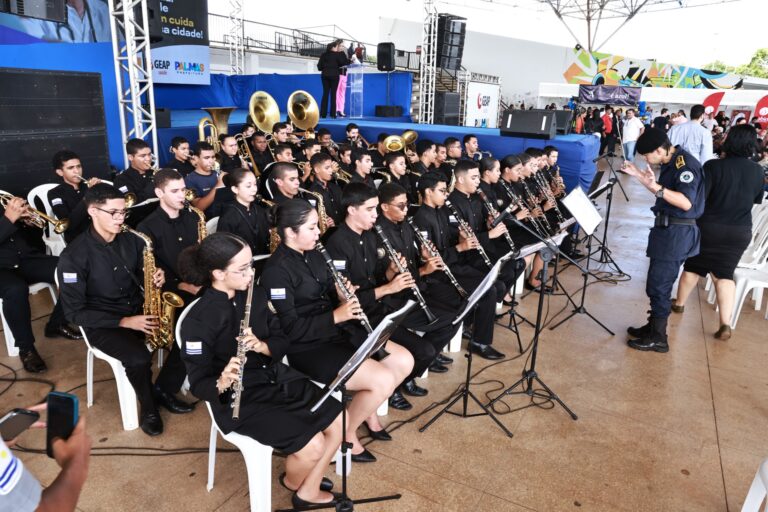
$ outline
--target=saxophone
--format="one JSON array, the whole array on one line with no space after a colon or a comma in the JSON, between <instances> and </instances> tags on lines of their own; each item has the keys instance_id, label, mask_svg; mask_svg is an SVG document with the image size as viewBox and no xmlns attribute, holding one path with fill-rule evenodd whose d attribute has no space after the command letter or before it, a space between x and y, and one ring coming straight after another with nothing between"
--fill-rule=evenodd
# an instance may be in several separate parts
<instances>
[{"instance_id":1,"label":"saxophone","mask_svg":"<svg viewBox=\"0 0 768 512\"><path fill-rule=\"evenodd\" d=\"M143 315L157 316L160 325L153 333L146 336L147 343L152 350L156 350L171 347L174 343L174 326L176 309L183 307L185 302L176 294L171 292L164 292L153 284L153 276L156 270L155 258L152 252L152 241L148 235L134 230L123 224L120 231L130 233L140 238L145 243L143 252L144 296Z\"/></svg>"},{"instance_id":2,"label":"saxophone","mask_svg":"<svg viewBox=\"0 0 768 512\"><path fill-rule=\"evenodd\" d=\"M327 230L329 226L327 213L324 206L323 197L320 193L308 190L303 188L299 188L299 191L305 194L313 196L316 200L316 207L318 214L318 226L322 236Z\"/></svg>"},{"instance_id":3,"label":"saxophone","mask_svg":"<svg viewBox=\"0 0 768 512\"><path fill-rule=\"evenodd\" d=\"M281 242L281 239L277 231L277 227L270 227L269 232L269 253L272 254L277 248ZM256 195L255 201L262 204L268 208L272 208L275 203L266 199L260 195Z\"/></svg>"},{"instance_id":4,"label":"saxophone","mask_svg":"<svg viewBox=\"0 0 768 512\"><path fill-rule=\"evenodd\" d=\"M187 207L190 211L198 216L198 222L197 226L198 234L198 243L200 243L203 239L207 237L207 229L205 216L202 210L192 206L189 202Z\"/></svg>"}]
</instances>

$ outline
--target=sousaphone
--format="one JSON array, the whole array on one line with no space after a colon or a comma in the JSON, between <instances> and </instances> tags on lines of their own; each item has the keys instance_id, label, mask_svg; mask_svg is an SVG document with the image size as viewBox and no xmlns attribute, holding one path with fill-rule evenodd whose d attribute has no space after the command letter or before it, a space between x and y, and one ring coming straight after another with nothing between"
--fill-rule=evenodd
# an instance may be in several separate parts
<instances>
[{"instance_id":1,"label":"sousaphone","mask_svg":"<svg viewBox=\"0 0 768 512\"><path fill-rule=\"evenodd\" d=\"M314 138L314 129L317 125L319 121L319 111L318 104L308 92L301 90L297 90L290 95L287 104L288 115L294 125L299 129L305 132L305 138L310 139Z\"/></svg>"},{"instance_id":2,"label":"sousaphone","mask_svg":"<svg viewBox=\"0 0 768 512\"><path fill-rule=\"evenodd\" d=\"M249 101L249 114L255 125L258 129L266 134L272 133L273 125L280 121L280 111L277 103L271 95L264 91L255 91L252 95Z\"/></svg>"}]
</instances>

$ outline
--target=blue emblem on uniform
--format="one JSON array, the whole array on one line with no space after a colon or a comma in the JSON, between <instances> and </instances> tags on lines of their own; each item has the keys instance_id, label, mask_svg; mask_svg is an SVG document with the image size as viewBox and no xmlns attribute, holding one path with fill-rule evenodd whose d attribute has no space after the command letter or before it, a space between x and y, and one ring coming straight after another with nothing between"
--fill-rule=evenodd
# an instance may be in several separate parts
<instances>
[{"instance_id":1,"label":"blue emblem on uniform","mask_svg":"<svg viewBox=\"0 0 768 512\"><path fill-rule=\"evenodd\" d=\"M685 184L693 182L694 178L694 174L690 171L685 171L681 173L679 178L680 182L685 183Z\"/></svg>"}]
</instances>

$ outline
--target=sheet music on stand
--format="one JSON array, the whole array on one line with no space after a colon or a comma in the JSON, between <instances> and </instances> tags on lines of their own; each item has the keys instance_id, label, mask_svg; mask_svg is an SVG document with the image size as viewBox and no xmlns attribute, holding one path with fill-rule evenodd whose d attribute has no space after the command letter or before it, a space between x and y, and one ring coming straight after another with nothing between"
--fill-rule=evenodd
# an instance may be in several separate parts
<instances>
[{"instance_id":1,"label":"sheet music on stand","mask_svg":"<svg viewBox=\"0 0 768 512\"><path fill-rule=\"evenodd\" d=\"M351 63L347 68L347 82L349 89L349 118L363 118L363 88L364 68L362 64L358 63Z\"/></svg>"},{"instance_id":2,"label":"sheet music on stand","mask_svg":"<svg viewBox=\"0 0 768 512\"><path fill-rule=\"evenodd\" d=\"M453 320L452 324L455 325L462 321L466 315L470 312L480 299L489 291L493 284L497 280L501 266L513 256L512 252L508 252L495 263L488 273L467 300L467 303L463 311Z\"/></svg>"},{"instance_id":3,"label":"sheet music on stand","mask_svg":"<svg viewBox=\"0 0 768 512\"><path fill-rule=\"evenodd\" d=\"M602 220L600 214L582 189L577 187L566 196L562 201L587 235L591 235Z\"/></svg>"},{"instance_id":4,"label":"sheet music on stand","mask_svg":"<svg viewBox=\"0 0 768 512\"><path fill-rule=\"evenodd\" d=\"M376 353L389 339L392 334L402 321L416 304L414 300L409 300L403 307L387 315L383 319L352 356L338 372L337 376L325 389L322 396L310 410L311 413L315 413L318 409L337 389L339 385L347 380L370 355Z\"/></svg>"}]
</instances>

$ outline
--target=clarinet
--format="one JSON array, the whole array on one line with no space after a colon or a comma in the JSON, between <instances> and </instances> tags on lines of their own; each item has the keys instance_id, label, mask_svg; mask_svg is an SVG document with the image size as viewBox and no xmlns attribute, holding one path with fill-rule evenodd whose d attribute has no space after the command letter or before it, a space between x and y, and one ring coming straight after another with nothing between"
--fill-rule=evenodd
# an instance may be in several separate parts
<instances>
[{"instance_id":1,"label":"clarinet","mask_svg":"<svg viewBox=\"0 0 768 512\"><path fill-rule=\"evenodd\" d=\"M408 217L406 220L414 231L415 235L424 248L425 247L430 257L436 257L440 255L436 247L425 237L424 237L415 224L412 217ZM442 270L462 298L466 298L468 294L463 288L445 263L443 262L443 268Z\"/></svg>"},{"instance_id":2,"label":"clarinet","mask_svg":"<svg viewBox=\"0 0 768 512\"><path fill-rule=\"evenodd\" d=\"M244 370L247 359L247 347L243 341L246 334L246 330L250 327L251 310L253 291L256 280L255 276L251 281L247 293L244 315L241 321L237 338L237 357L240 361L238 372L238 378L232 385L232 390L233 400L231 406L233 410L232 415L233 420L238 420L240 415L240 407L243 389L243 378Z\"/></svg>"},{"instance_id":3,"label":"clarinet","mask_svg":"<svg viewBox=\"0 0 768 512\"><path fill-rule=\"evenodd\" d=\"M484 249L480 243L471 227L460 215L457 210L447 198L444 204L451 212L457 220L461 229L468 237L477 240L478 244L477 249L486 264L491 269L493 265Z\"/></svg>"},{"instance_id":4,"label":"clarinet","mask_svg":"<svg viewBox=\"0 0 768 512\"><path fill-rule=\"evenodd\" d=\"M566 222L558 206L554 195L551 190L551 186L546 183L546 179L542 176L537 173L533 175L535 180L539 186L539 187L543 192L546 198L554 204L554 208L557 218L559 224Z\"/></svg>"},{"instance_id":5,"label":"clarinet","mask_svg":"<svg viewBox=\"0 0 768 512\"><path fill-rule=\"evenodd\" d=\"M374 228L381 239L387 254L394 264L399 274L410 272L401 262L396 252L390 242L386 237L380 225L374 223ZM417 300L419 305L424 312L430 323L434 322L437 318L430 310L423 296L416 283L411 288L413 293Z\"/></svg>"},{"instance_id":6,"label":"clarinet","mask_svg":"<svg viewBox=\"0 0 768 512\"><path fill-rule=\"evenodd\" d=\"M517 194L502 178L499 181L510 199L510 204L507 209L512 212L513 205L519 209L527 209L522 200ZM544 238L546 238L543 231L537 221L536 217L529 211L529 212L526 218L530 221L535 231Z\"/></svg>"},{"instance_id":7,"label":"clarinet","mask_svg":"<svg viewBox=\"0 0 768 512\"><path fill-rule=\"evenodd\" d=\"M525 181L525 179L523 179L520 181L525 191L527 199L532 208L535 208L539 206L538 202ZM552 228L548 220L544 214L538 219L541 224L543 229L546 233L553 233Z\"/></svg>"},{"instance_id":8,"label":"clarinet","mask_svg":"<svg viewBox=\"0 0 768 512\"><path fill-rule=\"evenodd\" d=\"M335 283L343 295L345 301L351 300L355 297L354 292L349 289L345 283L341 275L336 268L330 255L325 248L322 243L317 241L315 248L323 257L331 273ZM361 311L358 319L369 335L374 331L366 314ZM379 361L390 355L383 347L376 353Z\"/></svg>"},{"instance_id":9,"label":"clarinet","mask_svg":"<svg viewBox=\"0 0 768 512\"><path fill-rule=\"evenodd\" d=\"M481 189L478 189L478 193L486 208L491 216L495 219L501 214L496 210L487 196ZM517 253L517 249L508 231L504 233L505 238L513 253Z\"/></svg>"}]
</instances>

